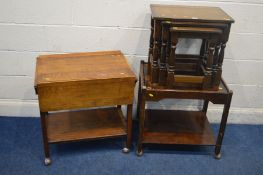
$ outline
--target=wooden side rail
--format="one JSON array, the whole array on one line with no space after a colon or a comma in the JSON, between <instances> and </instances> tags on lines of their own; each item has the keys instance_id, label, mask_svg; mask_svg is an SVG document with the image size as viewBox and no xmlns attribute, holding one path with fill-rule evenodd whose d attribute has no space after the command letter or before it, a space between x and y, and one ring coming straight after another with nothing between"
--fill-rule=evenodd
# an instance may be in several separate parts
<instances>
[{"instance_id":1,"label":"wooden side rail","mask_svg":"<svg viewBox=\"0 0 263 175\"><path fill-rule=\"evenodd\" d=\"M217 28L208 28L192 27L171 27L170 30L170 32L177 32L180 37L180 33L181 34L185 37L183 38L201 38L200 35L201 33L201 35L203 34L202 40L203 39L209 39L212 37L206 34L216 34L221 35L223 33L222 30L221 30ZM186 35L184 34L188 34L187 33L192 35ZM196 37L196 34L200 34L198 35Z\"/></svg>"},{"instance_id":2,"label":"wooden side rail","mask_svg":"<svg viewBox=\"0 0 263 175\"><path fill-rule=\"evenodd\" d=\"M199 76L183 75L175 75L174 78L176 83L195 83L202 84L204 79L204 76Z\"/></svg>"}]
</instances>

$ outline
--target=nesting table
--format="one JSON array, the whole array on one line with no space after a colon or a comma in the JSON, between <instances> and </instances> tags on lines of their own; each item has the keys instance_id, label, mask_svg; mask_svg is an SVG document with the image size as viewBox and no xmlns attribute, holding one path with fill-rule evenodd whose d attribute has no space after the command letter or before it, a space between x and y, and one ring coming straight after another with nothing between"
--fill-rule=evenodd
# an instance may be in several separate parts
<instances>
[{"instance_id":1,"label":"nesting table","mask_svg":"<svg viewBox=\"0 0 263 175\"><path fill-rule=\"evenodd\" d=\"M45 164L48 165L52 162L50 158L49 144L53 143L103 138L123 136L127 136L126 144L123 151L128 152L131 145L132 113L132 106L134 94L134 87L136 82L136 78L123 55L120 51L107 51L103 52L78 53L68 54L41 55L37 59L35 81L35 89L38 96L45 155ZM127 122L126 122L121 109L121 105L127 105Z\"/></svg>"},{"instance_id":2,"label":"nesting table","mask_svg":"<svg viewBox=\"0 0 263 175\"><path fill-rule=\"evenodd\" d=\"M228 40L231 26L234 21L230 16L221 9L217 7L191 6L165 5L151 4L151 31L148 63L149 69L148 73L153 86L157 84L171 88L180 86L203 89L209 90L218 90L222 72L222 67L226 44ZM188 54L186 53L176 54L177 45L180 39L184 38L198 39L202 40L202 45L200 49L200 54Z\"/></svg>"}]
</instances>

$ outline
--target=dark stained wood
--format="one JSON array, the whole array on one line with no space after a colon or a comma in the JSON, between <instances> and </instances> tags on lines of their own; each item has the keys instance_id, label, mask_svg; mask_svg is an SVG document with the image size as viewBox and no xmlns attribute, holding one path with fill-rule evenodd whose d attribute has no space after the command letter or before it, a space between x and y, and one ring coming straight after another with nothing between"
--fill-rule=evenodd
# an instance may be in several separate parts
<instances>
[{"instance_id":1,"label":"dark stained wood","mask_svg":"<svg viewBox=\"0 0 263 175\"><path fill-rule=\"evenodd\" d=\"M151 19L151 31L150 38L149 47L148 58L148 62L152 62L153 51L154 43L154 36L153 38L154 32L154 21L155 20ZM149 65L148 69L149 71L149 75L151 71L151 66L149 63L148 67Z\"/></svg>"},{"instance_id":2,"label":"dark stained wood","mask_svg":"<svg viewBox=\"0 0 263 175\"><path fill-rule=\"evenodd\" d=\"M219 7L215 7L195 6L189 6L171 5L167 5L151 4L151 8L152 16L155 19L172 19L179 22L183 21L198 22L215 22L232 23L234 22L233 18L232 18L221 9Z\"/></svg>"},{"instance_id":3,"label":"dark stained wood","mask_svg":"<svg viewBox=\"0 0 263 175\"><path fill-rule=\"evenodd\" d=\"M205 112L206 114L208 107L209 101L208 100L204 100L202 111L203 112Z\"/></svg>"},{"instance_id":4,"label":"dark stained wood","mask_svg":"<svg viewBox=\"0 0 263 175\"><path fill-rule=\"evenodd\" d=\"M221 46L219 55L218 60L218 65L216 75L216 77L221 77L222 71L222 66L225 52L226 42L222 42L224 43L221 43L220 48ZM217 78L216 80L215 78L215 84L218 84L219 83Z\"/></svg>"},{"instance_id":5,"label":"dark stained wood","mask_svg":"<svg viewBox=\"0 0 263 175\"><path fill-rule=\"evenodd\" d=\"M40 112L41 125L42 133L43 144L44 148L45 158L50 159L50 155L48 142L47 129L47 125L48 125L46 121L47 112Z\"/></svg>"},{"instance_id":6,"label":"dark stained wood","mask_svg":"<svg viewBox=\"0 0 263 175\"><path fill-rule=\"evenodd\" d=\"M132 144L132 110L133 106L134 105L130 104L128 105L127 106L127 137L126 148L130 149Z\"/></svg>"},{"instance_id":7,"label":"dark stained wood","mask_svg":"<svg viewBox=\"0 0 263 175\"><path fill-rule=\"evenodd\" d=\"M151 68L151 74L150 72L151 77L151 81L154 83L158 83L159 77L158 79L159 73L159 69L158 60L160 59L161 47L161 37L162 29L160 23L161 25L161 21L157 20L154 20L154 31L153 38L154 42L153 49L153 54Z\"/></svg>"},{"instance_id":8,"label":"dark stained wood","mask_svg":"<svg viewBox=\"0 0 263 175\"><path fill-rule=\"evenodd\" d=\"M178 59L176 59L177 63L176 62L175 68L176 70L174 71L180 71L181 70L182 71L187 70L191 70L195 71L197 66L197 64L196 63L192 63L190 62L184 63L178 62ZM180 61L182 61L181 59Z\"/></svg>"},{"instance_id":9,"label":"dark stained wood","mask_svg":"<svg viewBox=\"0 0 263 175\"><path fill-rule=\"evenodd\" d=\"M46 119L47 123L47 127L48 139L49 143L59 142L72 141L101 138L121 136L126 136L126 131L125 126L122 121L120 114L116 108L106 108L104 109L99 109L85 110L65 112L52 113L48 115Z\"/></svg>"},{"instance_id":10,"label":"dark stained wood","mask_svg":"<svg viewBox=\"0 0 263 175\"><path fill-rule=\"evenodd\" d=\"M210 101L214 103L215 104L222 104L226 103L228 95L230 91L223 79L221 79L220 85L218 90L213 90L193 89L186 89L185 87L179 88L172 88L170 89L166 87L162 86L155 86L153 87L149 79L150 78L146 76L147 74L147 63L146 63L142 61L141 64L141 69L140 73L141 83L142 92L144 92L145 96L145 100L152 101L158 101L166 98L170 98L191 99L205 99Z\"/></svg>"},{"instance_id":11,"label":"dark stained wood","mask_svg":"<svg viewBox=\"0 0 263 175\"><path fill-rule=\"evenodd\" d=\"M167 53L167 47L169 47L168 41L169 39L169 25L163 24L162 22L162 42L161 51L161 55L159 63L159 84L161 85L165 85L166 83L167 70L166 65L166 59L168 58Z\"/></svg>"},{"instance_id":12,"label":"dark stained wood","mask_svg":"<svg viewBox=\"0 0 263 175\"><path fill-rule=\"evenodd\" d=\"M175 74L175 66L176 54L175 54L177 46L178 41L178 37L175 33L171 33L170 44L171 42L170 50L170 54L168 59L167 62L168 67L167 72L167 78L166 83L168 88L172 88L175 84L174 76Z\"/></svg>"},{"instance_id":13,"label":"dark stained wood","mask_svg":"<svg viewBox=\"0 0 263 175\"><path fill-rule=\"evenodd\" d=\"M215 138L206 116L205 113L197 111L184 111L162 110L146 110L146 114L149 121L145 124L143 143L176 144L204 145L215 145Z\"/></svg>"},{"instance_id":14,"label":"dark stained wood","mask_svg":"<svg viewBox=\"0 0 263 175\"><path fill-rule=\"evenodd\" d=\"M215 43L211 41L209 42L208 55L206 62L205 73L203 88L204 89L208 89L212 87L213 87L212 80L212 69L213 59L215 47Z\"/></svg>"},{"instance_id":15,"label":"dark stained wood","mask_svg":"<svg viewBox=\"0 0 263 175\"><path fill-rule=\"evenodd\" d=\"M170 30L171 32L175 31L173 32L184 33L205 33L218 34L222 34L222 30L215 28L209 28L193 27L174 27L170 28Z\"/></svg>"},{"instance_id":16,"label":"dark stained wood","mask_svg":"<svg viewBox=\"0 0 263 175\"><path fill-rule=\"evenodd\" d=\"M230 107L232 94L233 93L227 86L225 82L221 78L219 89L217 90L205 90L196 88L186 89L185 87L179 88L168 88L164 86L152 86L150 79L148 76L147 69L148 65L142 61L141 62L139 84L139 95L138 99L140 99L139 106L139 133L137 150L137 154L140 156L143 152L143 143L180 144L209 145L215 146L215 153L216 157L220 157L220 152ZM204 100L203 110L199 111L174 111L145 109L145 102L156 101L168 98L179 99L195 99ZM206 117L206 113L209 101L215 104L224 104L224 109L216 142L210 128L209 123Z\"/></svg>"},{"instance_id":17,"label":"dark stained wood","mask_svg":"<svg viewBox=\"0 0 263 175\"><path fill-rule=\"evenodd\" d=\"M204 77L202 76L198 76L182 75L175 75L174 78L176 83L197 83L202 84L203 82Z\"/></svg>"},{"instance_id":18,"label":"dark stained wood","mask_svg":"<svg viewBox=\"0 0 263 175\"><path fill-rule=\"evenodd\" d=\"M205 39L209 41L209 50L206 62L206 66L203 72L204 76L200 78L198 76L195 78L188 76L188 81L186 76L184 76L184 83L190 83L191 88L193 83L200 83L200 86L204 89L217 89L219 84L218 83L217 87L213 86L212 71L213 61L219 59L214 59L215 41L219 40L221 37L222 31L221 29L213 28L207 28L201 27L203 28L193 27L170 27L171 37L172 35L171 40L173 37L182 38L198 38ZM173 79L172 81L167 75L167 83L169 86L171 80L172 85L168 87L171 88L178 86L177 87L181 85L177 83L181 83L182 77L178 82L175 75L175 83ZM173 49L171 49L171 54L167 64L170 66L172 62L174 65L172 66L176 66L175 59L176 61L176 56ZM200 77L200 69L199 69L195 67L192 71L196 74L194 75L199 75ZM184 70L190 70L186 68L188 67L183 67ZM169 74L169 68L168 70L168 76ZM214 70L214 71L216 75L216 70ZM214 64L217 65L217 62ZM193 80L193 82L190 81Z\"/></svg>"},{"instance_id":19,"label":"dark stained wood","mask_svg":"<svg viewBox=\"0 0 263 175\"><path fill-rule=\"evenodd\" d=\"M143 151L143 143L183 144L211 145L215 146L215 154L218 159L219 157L228 115L230 106L232 93L222 78L222 65L224 57L224 50L229 37L231 25L234 21L231 17L218 7L163 5L153 4L151 8L153 24L151 30L154 35L154 52L149 54L148 65L141 61L141 66L139 82L138 104L139 132L137 151L137 155L142 155ZM185 99L197 99L205 101L204 102L202 111L170 111L152 110L148 107L146 112L145 106L146 102L153 101L158 101L166 98ZM211 131L206 115L209 101L215 104L224 104L224 110L216 142ZM201 39L202 43L199 55L181 54L175 53L179 38L186 38Z\"/></svg>"},{"instance_id":20,"label":"dark stained wood","mask_svg":"<svg viewBox=\"0 0 263 175\"><path fill-rule=\"evenodd\" d=\"M205 89L214 90L218 89L222 73L222 65L224 54L224 46L228 40L231 26L234 20L222 10L217 7L186 6L170 5L163 5L153 4L151 7L152 16L153 32L155 35L156 40L155 49L157 51L152 54L153 59L149 59L149 73L152 75L151 80L154 86L166 86L169 88L182 86L181 84L173 82L173 74L169 66L171 49L172 41L172 32L176 32L176 38L195 38L202 39L202 45L200 49L200 58L196 64L195 70L174 70L176 74L183 72L189 72L186 74L197 75L204 75L204 80L203 84L197 86ZM215 46L215 52L213 52L212 59L209 55L209 47L211 50L211 41ZM175 67L178 62L177 59L177 55L175 55ZM194 87L192 82L187 88ZM171 32L166 32L168 28ZM209 70L212 63L211 71ZM152 58L150 54L148 58Z\"/></svg>"},{"instance_id":21,"label":"dark stained wood","mask_svg":"<svg viewBox=\"0 0 263 175\"><path fill-rule=\"evenodd\" d=\"M226 127L229 111L231 103L233 93L234 92L230 91L227 101L224 105L224 107L222 117L221 119L219 131L216 144L215 151L216 158L220 158L220 153L223 140Z\"/></svg>"}]
</instances>

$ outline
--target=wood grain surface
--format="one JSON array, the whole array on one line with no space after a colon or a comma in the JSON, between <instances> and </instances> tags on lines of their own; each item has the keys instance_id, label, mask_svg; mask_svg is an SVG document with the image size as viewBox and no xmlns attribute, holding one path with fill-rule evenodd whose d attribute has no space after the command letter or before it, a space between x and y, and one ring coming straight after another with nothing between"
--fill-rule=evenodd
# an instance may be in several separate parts
<instances>
[{"instance_id":1,"label":"wood grain surface","mask_svg":"<svg viewBox=\"0 0 263 175\"><path fill-rule=\"evenodd\" d=\"M214 22L218 22L233 23L234 19L232 18L221 9L219 7L215 7L195 6L191 6L171 5L166 5L152 4L151 7L152 17L158 19L160 18L165 19L173 19L179 21L193 21Z\"/></svg>"},{"instance_id":2,"label":"wood grain surface","mask_svg":"<svg viewBox=\"0 0 263 175\"><path fill-rule=\"evenodd\" d=\"M107 108L103 109L99 109L85 110L65 112L54 113L50 114L46 117L47 125L48 141L49 143L69 141L100 138L122 136L126 135L125 125L122 121L123 116L121 112L119 112L117 108Z\"/></svg>"},{"instance_id":3,"label":"wood grain surface","mask_svg":"<svg viewBox=\"0 0 263 175\"><path fill-rule=\"evenodd\" d=\"M202 145L215 145L215 138L206 116L205 112L195 111L185 111L163 110L146 110L147 121L145 125L144 135L143 139L143 143L150 143L173 144L181 144Z\"/></svg>"},{"instance_id":4,"label":"wood grain surface","mask_svg":"<svg viewBox=\"0 0 263 175\"><path fill-rule=\"evenodd\" d=\"M134 89L136 78L122 53L119 51L110 51L106 52L79 53L71 54L57 54L53 55L39 56L37 61L35 85L39 100L40 108L42 112L70 109L74 109L91 107L116 105L127 104L132 104L133 102Z\"/></svg>"}]
</instances>

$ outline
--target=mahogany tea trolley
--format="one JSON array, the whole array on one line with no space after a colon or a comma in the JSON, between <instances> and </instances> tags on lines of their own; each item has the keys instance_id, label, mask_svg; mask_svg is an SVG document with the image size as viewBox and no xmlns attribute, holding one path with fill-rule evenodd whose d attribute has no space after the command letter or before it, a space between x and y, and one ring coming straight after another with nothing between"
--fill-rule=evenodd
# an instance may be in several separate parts
<instances>
[{"instance_id":1,"label":"mahogany tea trolley","mask_svg":"<svg viewBox=\"0 0 263 175\"><path fill-rule=\"evenodd\" d=\"M172 144L195 145L215 145L215 157L220 159L221 155L220 152L223 139L233 92L227 86L223 79L220 80L219 90L207 91L209 90L171 89L165 88L161 86L155 87L153 88L149 80L148 72L148 64L142 61L140 69L138 110L139 120L139 134L137 150L136 154L140 157L143 153L143 144ZM153 101L157 101L168 98L181 99L195 99L204 100L204 104L201 111L166 110L161 110L145 109L146 102ZM206 115L209 101L215 104L223 104L224 106L219 132L216 140Z\"/></svg>"},{"instance_id":2,"label":"mahogany tea trolley","mask_svg":"<svg viewBox=\"0 0 263 175\"><path fill-rule=\"evenodd\" d=\"M229 36L231 24L235 21L220 8L214 7L184 6L168 5L151 5L151 10L152 14L150 43L148 59L148 63L141 62L139 81L138 106L139 128L139 134L137 154L142 156L143 150L142 145L146 143L167 144L202 145L215 145L215 157L220 159L220 152L232 97L232 92L227 86L221 76L225 49ZM157 101L168 98L181 99L196 99L204 101L203 109L199 111L165 110L157 110L145 109L145 103L149 101ZM209 101L215 104L224 104L224 109L217 138L215 139L209 124L206 114ZM191 54L177 54L176 50L177 45L181 38L201 39L202 43L200 47L200 53L195 55Z\"/></svg>"},{"instance_id":3,"label":"mahogany tea trolley","mask_svg":"<svg viewBox=\"0 0 263 175\"><path fill-rule=\"evenodd\" d=\"M119 51L107 51L105 52L77 53L69 54L42 55L37 58L35 82L35 90L38 95L41 121L43 138L45 155L45 164L48 165L51 163L49 148L49 144L53 143L104 138L123 136L127 136L126 144L122 152L129 152L131 144L132 124L132 107L134 92L134 88L136 81L135 75L130 68L123 54ZM121 110L121 105L127 105L127 121L126 123ZM101 107L89 109L91 107Z\"/></svg>"}]
</instances>

